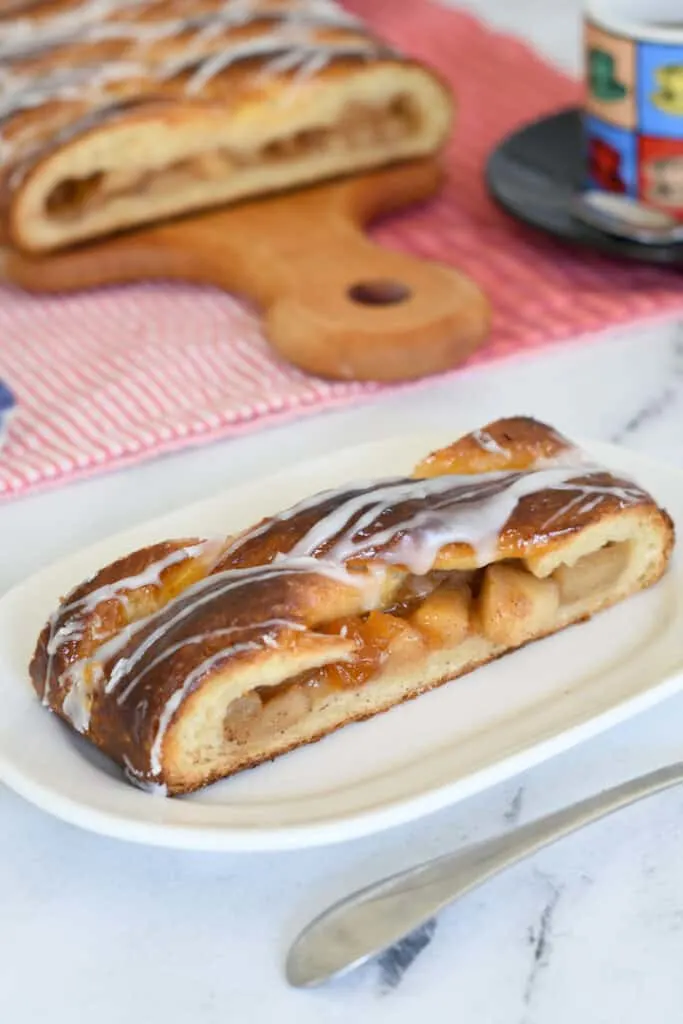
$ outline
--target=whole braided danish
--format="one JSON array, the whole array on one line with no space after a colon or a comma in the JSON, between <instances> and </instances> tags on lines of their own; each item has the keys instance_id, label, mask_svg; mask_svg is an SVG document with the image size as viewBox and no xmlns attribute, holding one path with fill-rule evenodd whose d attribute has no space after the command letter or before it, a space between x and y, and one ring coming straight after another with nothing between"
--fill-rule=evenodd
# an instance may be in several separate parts
<instances>
[{"instance_id":1,"label":"whole braided danish","mask_svg":"<svg viewBox=\"0 0 683 1024\"><path fill-rule=\"evenodd\" d=\"M451 94L434 73L390 48L333 0L25 0L0 7L0 223L5 240L27 251L44 252L179 214L434 153L448 137L452 114Z\"/></svg>"},{"instance_id":2,"label":"whole braided danish","mask_svg":"<svg viewBox=\"0 0 683 1024\"><path fill-rule=\"evenodd\" d=\"M44 628L29 670L41 701L123 767L130 781L180 795L316 740L339 727L386 710L527 643L582 620L656 582L666 570L674 542L673 522L642 488L594 464L553 429L529 418L498 420L427 457L410 477L361 483L318 494L226 541L187 539L157 544L111 564L69 594Z\"/></svg>"}]
</instances>

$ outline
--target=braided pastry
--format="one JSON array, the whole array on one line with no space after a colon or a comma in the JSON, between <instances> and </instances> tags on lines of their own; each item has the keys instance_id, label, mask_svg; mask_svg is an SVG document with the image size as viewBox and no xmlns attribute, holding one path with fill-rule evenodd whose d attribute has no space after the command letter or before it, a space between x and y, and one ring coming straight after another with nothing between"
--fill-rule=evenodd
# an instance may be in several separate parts
<instances>
[{"instance_id":1,"label":"braided pastry","mask_svg":"<svg viewBox=\"0 0 683 1024\"><path fill-rule=\"evenodd\" d=\"M0 9L0 217L6 239L24 250L43 252L178 214L433 153L444 143L452 119L448 89L428 70L396 53L332 0L35 0L17 11L18 1Z\"/></svg>"},{"instance_id":2,"label":"braided pastry","mask_svg":"<svg viewBox=\"0 0 683 1024\"><path fill-rule=\"evenodd\" d=\"M525 417L498 421L425 458L412 476L360 484L318 494L226 541L182 540L155 545L111 564L68 595L43 630L29 671L41 701L115 760L138 785L162 787L169 794L185 793L317 739L350 722L368 718L529 642L582 620L656 582L665 571L675 539L672 521L642 488L595 465L551 428Z\"/></svg>"}]
</instances>

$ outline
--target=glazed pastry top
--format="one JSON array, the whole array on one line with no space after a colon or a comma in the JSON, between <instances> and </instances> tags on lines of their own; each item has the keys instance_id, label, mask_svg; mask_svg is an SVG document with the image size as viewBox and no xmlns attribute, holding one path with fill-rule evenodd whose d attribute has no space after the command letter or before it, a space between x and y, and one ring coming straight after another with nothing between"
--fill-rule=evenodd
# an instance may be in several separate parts
<instances>
[{"instance_id":1,"label":"glazed pastry top","mask_svg":"<svg viewBox=\"0 0 683 1024\"><path fill-rule=\"evenodd\" d=\"M323 73L339 63L381 59L393 53L356 19L330 0L87 0L59 0L0 11L0 163L15 165L15 177L24 165L77 134L149 104L166 104L180 100L204 104L236 102L270 89L273 81L295 83Z\"/></svg>"}]
</instances>

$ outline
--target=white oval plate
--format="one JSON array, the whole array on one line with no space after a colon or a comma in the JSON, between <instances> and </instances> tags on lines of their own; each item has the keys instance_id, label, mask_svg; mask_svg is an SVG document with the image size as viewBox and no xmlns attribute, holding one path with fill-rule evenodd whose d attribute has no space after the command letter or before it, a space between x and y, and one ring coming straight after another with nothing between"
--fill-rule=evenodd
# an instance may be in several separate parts
<instances>
[{"instance_id":1,"label":"white oval plate","mask_svg":"<svg viewBox=\"0 0 683 1024\"><path fill-rule=\"evenodd\" d=\"M73 824L122 839L180 848L235 851L294 848L343 841L412 820L476 793L550 757L651 706L683 688L683 560L676 554L670 573L658 586L583 624L546 639L365 723L351 725L319 742L185 798L165 799L130 787L116 767L39 705L28 683L26 667L41 626L61 594L106 563L135 548L166 537L228 533L317 490L357 479L407 472L424 453L450 439L432 434L405 437L349 449L188 507L107 540L42 571L0 599L0 779L41 808ZM683 473L605 445L587 445L599 460L638 479L683 525Z\"/></svg>"}]
</instances>

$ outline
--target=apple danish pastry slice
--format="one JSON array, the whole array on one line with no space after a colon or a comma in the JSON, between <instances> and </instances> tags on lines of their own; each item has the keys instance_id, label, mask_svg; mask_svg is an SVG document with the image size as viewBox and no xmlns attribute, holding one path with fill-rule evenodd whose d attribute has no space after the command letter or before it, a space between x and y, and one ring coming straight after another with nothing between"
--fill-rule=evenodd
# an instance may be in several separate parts
<instances>
[{"instance_id":1,"label":"apple danish pastry slice","mask_svg":"<svg viewBox=\"0 0 683 1024\"><path fill-rule=\"evenodd\" d=\"M108 567L65 600L43 632L30 669L34 685L43 702L124 767L130 780L180 795L311 742L344 725L375 715L532 641L574 624L655 583L666 569L674 542L673 522L644 489L596 464L550 427L525 417L499 420L426 457L411 477L394 477L322 492L224 542L159 545Z\"/></svg>"}]
</instances>

